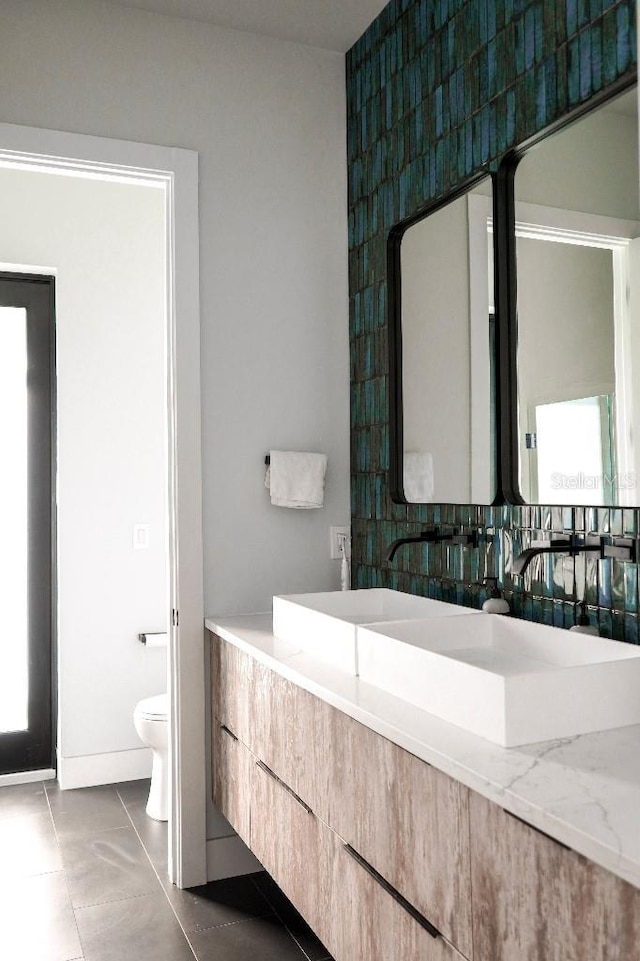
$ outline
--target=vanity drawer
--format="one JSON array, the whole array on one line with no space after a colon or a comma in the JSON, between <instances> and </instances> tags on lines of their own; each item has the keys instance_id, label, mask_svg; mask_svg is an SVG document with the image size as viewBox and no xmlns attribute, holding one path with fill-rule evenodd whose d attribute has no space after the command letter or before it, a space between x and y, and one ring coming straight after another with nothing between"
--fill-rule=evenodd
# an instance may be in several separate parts
<instances>
[{"instance_id":1,"label":"vanity drawer","mask_svg":"<svg viewBox=\"0 0 640 961\"><path fill-rule=\"evenodd\" d=\"M334 710L330 742L332 746L329 823L333 829L359 852L380 874L424 915L467 957L471 957L472 945L471 918L471 883L468 816L469 792L465 787L349 717Z\"/></svg>"},{"instance_id":2,"label":"vanity drawer","mask_svg":"<svg viewBox=\"0 0 640 961\"><path fill-rule=\"evenodd\" d=\"M245 745L250 747L251 730L253 726L252 692L254 685L254 676L256 665L255 659L217 636L212 634L212 657L211 661L212 681L212 710L215 717L228 726Z\"/></svg>"},{"instance_id":3,"label":"vanity drawer","mask_svg":"<svg viewBox=\"0 0 640 961\"><path fill-rule=\"evenodd\" d=\"M630 961L640 961L640 891L504 811L501 807L472 792L470 801L474 942L474 961Z\"/></svg>"},{"instance_id":4,"label":"vanity drawer","mask_svg":"<svg viewBox=\"0 0 640 961\"><path fill-rule=\"evenodd\" d=\"M231 729L214 716L212 734L213 764L213 801L217 807L241 838L248 844L250 839L250 815L253 757Z\"/></svg>"},{"instance_id":5,"label":"vanity drawer","mask_svg":"<svg viewBox=\"0 0 640 961\"><path fill-rule=\"evenodd\" d=\"M291 789L262 766L255 764L252 804L251 849L296 907L337 961L464 961L461 955L441 936L418 921L410 905L404 904L365 866L356 852L350 851L341 839L292 794Z\"/></svg>"},{"instance_id":6,"label":"vanity drawer","mask_svg":"<svg viewBox=\"0 0 640 961\"><path fill-rule=\"evenodd\" d=\"M255 664L253 702L256 723L251 735L250 748L310 806L321 819L327 821L330 760L334 748L330 740L333 709L323 701L262 665Z\"/></svg>"},{"instance_id":7,"label":"vanity drawer","mask_svg":"<svg viewBox=\"0 0 640 961\"><path fill-rule=\"evenodd\" d=\"M215 635L212 660L213 711L257 757L263 760L274 772L294 789L321 817L326 817L327 807L330 708L320 700Z\"/></svg>"},{"instance_id":8,"label":"vanity drawer","mask_svg":"<svg viewBox=\"0 0 640 961\"><path fill-rule=\"evenodd\" d=\"M350 850L336 834L327 830L327 842L332 849L330 923L327 943L336 961L465 961L462 955L440 935L430 932L415 917L410 905L400 903L395 895L382 885L362 862L357 852Z\"/></svg>"},{"instance_id":9,"label":"vanity drawer","mask_svg":"<svg viewBox=\"0 0 640 961\"><path fill-rule=\"evenodd\" d=\"M329 902L331 894L328 882L330 850L326 842L331 833L305 805L291 793L291 789L254 758L252 773L252 791L251 850L322 941L326 942L331 911Z\"/></svg>"}]
</instances>

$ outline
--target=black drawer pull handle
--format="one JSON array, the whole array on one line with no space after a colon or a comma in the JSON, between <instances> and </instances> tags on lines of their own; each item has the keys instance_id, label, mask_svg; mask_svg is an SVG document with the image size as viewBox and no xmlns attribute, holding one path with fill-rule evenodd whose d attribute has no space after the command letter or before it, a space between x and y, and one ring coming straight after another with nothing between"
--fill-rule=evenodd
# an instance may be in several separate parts
<instances>
[{"instance_id":1,"label":"black drawer pull handle","mask_svg":"<svg viewBox=\"0 0 640 961\"><path fill-rule=\"evenodd\" d=\"M280 778L261 760L257 760L257 766L276 782L295 799L300 806L309 814L313 814L312 810L293 790L289 785Z\"/></svg>"},{"instance_id":2,"label":"black drawer pull handle","mask_svg":"<svg viewBox=\"0 0 640 961\"><path fill-rule=\"evenodd\" d=\"M569 851L572 849L562 842L559 841L550 835L526 821L522 818L503 808L504 813L514 820L524 825L531 830L549 840L565 850Z\"/></svg>"},{"instance_id":3,"label":"black drawer pull handle","mask_svg":"<svg viewBox=\"0 0 640 961\"><path fill-rule=\"evenodd\" d=\"M430 922L388 882L353 848L349 844L345 844L344 848L349 855L384 889L415 921L423 927L432 938L437 938L441 936L441 932Z\"/></svg>"},{"instance_id":4,"label":"black drawer pull handle","mask_svg":"<svg viewBox=\"0 0 640 961\"><path fill-rule=\"evenodd\" d=\"M238 741L238 737L233 733L233 731L224 724L220 725L221 730L235 741Z\"/></svg>"}]
</instances>

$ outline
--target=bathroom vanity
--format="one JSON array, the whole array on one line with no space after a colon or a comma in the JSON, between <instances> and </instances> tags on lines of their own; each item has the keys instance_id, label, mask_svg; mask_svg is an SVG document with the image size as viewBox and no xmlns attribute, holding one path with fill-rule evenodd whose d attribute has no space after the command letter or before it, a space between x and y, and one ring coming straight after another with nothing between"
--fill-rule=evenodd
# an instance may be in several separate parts
<instances>
[{"instance_id":1,"label":"bathroom vanity","mask_svg":"<svg viewBox=\"0 0 640 961\"><path fill-rule=\"evenodd\" d=\"M454 726L274 636L270 614L206 620L212 646L214 802L338 961L636 961L640 960L640 725L507 749ZM553 704L540 704L540 711L553 711Z\"/></svg>"}]
</instances>

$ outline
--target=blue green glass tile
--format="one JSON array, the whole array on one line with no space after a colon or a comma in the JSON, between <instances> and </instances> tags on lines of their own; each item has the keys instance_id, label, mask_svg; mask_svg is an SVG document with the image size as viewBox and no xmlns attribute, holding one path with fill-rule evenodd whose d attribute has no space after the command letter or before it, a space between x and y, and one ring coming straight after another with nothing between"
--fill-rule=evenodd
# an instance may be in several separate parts
<instances>
[{"instance_id":1,"label":"blue green glass tile","mask_svg":"<svg viewBox=\"0 0 640 961\"><path fill-rule=\"evenodd\" d=\"M608 10L604 15L602 19L602 47L603 69L603 76L605 84L611 83L616 79L618 72L617 27L616 16L616 10Z\"/></svg>"},{"instance_id":2,"label":"blue green glass tile","mask_svg":"<svg viewBox=\"0 0 640 961\"><path fill-rule=\"evenodd\" d=\"M578 18L578 28L581 29L589 22L589 0L578 0L578 8L577 12Z\"/></svg>"},{"instance_id":3,"label":"blue green glass tile","mask_svg":"<svg viewBox=\"0 0 640 961\"><path fill-rule=\"evenodd\" d=\"M567 62L568 50L565 44L556 51L556 80L557 84L556 105L556 115L562 115L567 108L568 104Z\"/></svg>"},{"instance_id":4,"label":"blue green glass tile","mask_svg":"<svg viewBox=\"0 0 640 961\"><path fill-rule=\"evenodd\" d=\"M536 70L535 79L535 87L536 91L535 104L535 121L537 126L541 127L545 125L548 105L547 104L548 99L546 85L546 71L544 66Z\"/></svg>"},{"instance_id":5,"label":"blue green glass tile","mask_svg":"<svg viewBox=\"0 0 640 961\"><path fill-rule=\"evenodd\" d=\"M522 75L525 69L525 23L523 17L516 22L514 36L515 41L514 52L514 56L516 75L518 76Z\"/></svg>"},{"instance_id":6,"label":"blue green glass tile","mask_svg":"<svg viewBox=\"0 0 640 961\"><path fill-rule=\"evenodd\" d=\"M610 580L611 590L610 605L617 610L625 610L626 592L625 569L628 565L622 562L612 560L609 563L610 569Z\"/></svg>"},{"instance_id":7,"label":"blue green glass tile","mask_svg":"<svg viewBox=\"0 0 640 961\"><path fill-rule=\"evenodd\" d=\"M609 512L609 532L614 536L621 536L623 532L623 510L620 508L611 508Z\"/></svg>"},{"instance_id":8,"label":"blue green glass tile","mask_svg":"<svg viewBox=\"0 0 640 961\"><path fill-rule=\"evenodd\" d=\"M566 24L567 36L570 37L574 36L578 30L578 0L566 0Z\"/></svg>"},{"instance_id":9,"label":"blue green glass tile","mask_svg":"<svg viewBox=\"0 0 640 961\"><path fill-rule=\"evenodd\" d=\"M598 602L601 607L611 607L612 601L612 574L610 561L602 561L599 566L599 597Z\"/></svg>"},{"instance_id":10,"label":"blue green glass tile","mask_svg":"<svg viewBox=\"0 0 640 961\"><path fill-rule=\"evenodd\" d=\"M627 563L619 565L623 568L624 584L624 595L623 606L626 611L632 613L637 613L639 609L638 602L638 565L634 563Z\"/></svg>"},{"instance_id":11,"label":"blue green glass tile","mask_svg":"<svg viewBox=\"0 0 640 961\"><path fill-rule=\"evenodd\" d=\"M588 533L597 533L599 530L598 521L598 513L597 508L591 507L585 509L585 531Z\"/></svg>"},{"instance_id":12,"label":"blue green glass tile","mask_svg":"<svg viewBox=\"0 0 640 961\"><path fill-rule=\"evenodd\" d=\"M598 624L599 632L602 637L611 638L612 636L612 613L610 610L601 607L598 611Z\"/></svg>"},{"instance_id":13,"label":"blue green glass tile","mask_svg":"<svg viewBox=\"0 0 640 961\"><path fill-rule=\"evenodd\" d=\"M568 96L569 104L573 106L579 102L580 96L580 42L578 36L569 42L568 47L568 75L567 80Z\"/></svg>"},{"instance_id":14,"label":"blue green glass tile","mask_svg":"<svg viewBox=\"0 0 640 961\"><path fill-rule=\"evenodd\" d=\"M541 622L553 627L554 622L555 606L552 600L548 599L542 599L540 603L541 613Z\"/></svg>"},{"instance_id":15,"label":"blue green glass tile","mask_svg":"<svg viewBox=\"0 0 640 961\"><path fill-rule=\"evenodd\" d=\"M596 605L599 603L599 586L600 562L595 558L589 555L585 559L585 580L583 592L585 600L587 604Z\"/></svg>"},{"instance_id":16,"label":"blue green glass tile","mask_svg":"<svg viewBox=\"0 0 640 961\"><path fill-rule=\"evenodd\" d=\"M564 609L562 604L558 603L553 603L551 610L551 622L553 626L560 627L564 627Z\"/></svg>"},{"instance_id":17,"label":"blue green glass tile","mask_svg":"<svg viewBox=\"0 0 640 961\"><path fill-rule=\"evenodd\" d=\"M631 40L632 20L629 6L623 2L617 8L616 24L617 28L617 67L619 74L623 74L629 68L631 61Z\"/></svg>"},{"instance_id":18,"label":"blue green glass tile","mask_svg":"<svg viewBox=\"0 0 640 961\"><path fill-rule=\"evenodd\" d=\"M376 534L354 538L354 582L371 586L383 582L414 592L435 590L461 602L480 603L459 580L479 579L490 568L502 574L517 616L544 618L545 611L534 609L518 578L513 579L505 568L523 540L509 525L522 525L538 533L551 530L547 508L520 510L391 504L387 489L388 441L386 234L402 213L409 215L488 161L495 166L506 149L562 116L570 104L585 99L629 69L637 56L632 8L625 0L516 0L393 0L347 55L347 149L349 161L349 246L351 373L352 461L352 504L354 523L361 518L378 517L378 524L360 521ZM381 566L383 519L423 524L444 521L467 523L499 523L492 549L443 555L443 551L415 552L402 559L402 573L389 573ZM636 565L620 564L607 584L606 566L591 558L575 561L575 573L592 606L607 599L635 618L639 606ZM574 588L571 563L553 562L542 579L543 563L530 586L552 593L566 620L573 608L564 599ZM601 530L607 516L577 507L573 517L574 530ZM637 511L609 513L608 524L613 532L637 533ZM553 530L571 531L571 507L554 519ZM623 630L630 640L638 639L636 620ZM442 113L436 117L434 92L441 89ZM567 30L580 49L566 47ZM523 77L516 90L514 83L521 68Z\"/></svg>"},{"instance_id":19,"label":"blue green glass tile","mask_svg":"<svg viewBox=\"0 0 640 961\"><path fill-rule=\"evenodd\" d=\"M592 67L591 44L591 34L589 30L585 30L580 33L579 42L580 74L580 99L583 101L587 99L591 93L592 89Z\"/></svg>"},{"instance_id":20,"label":"blue green glass tile","mask_svg":"<svg viewBox=\"0 0 640 961\"><path fill-rule=\"evenodd\" d=\"M627 612L625 615L624 636L624 640L629 643L636 644L640 643L640 638L638 626L638 616Z\"/></svg>"},{"instance_id":21,"label":"blue green glass tile","mask_svg":"<svg viewBox=\"0 0 640 961\"><path fill-rule=\"evenodd\" d=\"M531 6L525 11L524 22L524 53L525 69L531 70L536 60L536 30L535 7Z\"/></svg>"},{"instance_id":22,"label":"blue green glass tile","mask_svg":"<svg viewBox=\"0 0 640 961\"><path fill-rule=\"evenodd\" d=\"M602 29L600 23L595 23L590 27L591 41L591 75L592 89L595 94L601 89L603 81L602 64Z\"/></svg>"},{"instance_id":23,"label":"blue green glass tile","mask_svg":"<svg viewBox=\"0 0 640 961\"><path fill-rule=\"evenodd\" d=\"M561 533L564 529L564 508L555 506L551 508L551 529L555 532Z\"/></svg>"}]
</instances>

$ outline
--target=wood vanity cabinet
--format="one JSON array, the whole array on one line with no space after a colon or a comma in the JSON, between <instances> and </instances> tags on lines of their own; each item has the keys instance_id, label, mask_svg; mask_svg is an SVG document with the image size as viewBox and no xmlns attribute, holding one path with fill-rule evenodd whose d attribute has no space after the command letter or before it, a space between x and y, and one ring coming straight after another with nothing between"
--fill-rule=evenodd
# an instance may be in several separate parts
<instances>
[{"instance_id":1,"label":"wood vanity cabinet","mask_svg":"<svg viewBox=\"0 0 640 961\"><path fill-rule=\"evenodd\" d=\"M569 961L640 961L640 891L550 838L293 683L230 644L213 637L214 801L338 961Z\"/></svg>"},{"instance_id":2,"label":"wood vanity cabinet","mask_svg":"<svg viewBox=\"0 0 640 961\"><path fill-rule=\"evenodd\" d=\"M308 908L303 909L305 893L295 888L299 867L290 849L293 827L285 826L283 808L294 810L299 823L302 807L293 794L313 813L313 820L324 825L342 839L332 863L340 863L339 874L353 875L377 910L408 939L406 953L377 954L371 945L361 955L334 952L338 960L352 961L354 957L413 960L449 957L443 937L433 939L383 888L343 851L345 842L442 935L468 957L471 951L470 881L467 789L222 640L214 639L214 711L223 721L275 778L270 786L264 768L254 772L251 790L251 849L318 933L324 935L307 913L325 902L318 895L311 896ZM224 731L213 736L221 747L217 763L214 757L215 802L235 828L234 816L247 819L235 786L239 765ZM357 899L333 877L329 888L343 890L346 902L355 902L350 920L362 936L378 927L372 916L359 916ZM302 837L301 845L309 852L303 871L303 888L318 857L311 837ZM345 939L349 925L334 932L339 945ZM225 765L230 765L230 787L224 788ZM375 934L380 945L388 944L388 933ZM274 807L273 792L283 794L280 806ZM269 828L261 835L260 824L266 816ZM281 865L277 860L291 857L295 860ZM338 915L343 916L348 907L343 904ZM270 789L269 805L263 793ZM308 816L301 821L310 830Z\"/></svg>"},{"instance_id":3,"label":"wood vanity cabinet","mask_svg":"<svg viewBox=\"0 0 640 961\"><path fill-rule=\"evenodd\" d=\"M472 792L470 802L473 905L474 961L640 961L640 890L627 883L509 814L497 805Z\"/></svg>"},{"instance_id":4,"label":"wood vanity cabinet","mask_svg":"<svg viewBox=\"0 0 640 961\"><path fill-rule=\"evenodd\" d=\"M213 800L218 809L227 819L244 842L250 844L251 797L248 789L251 779L254 760L250 752L229 727L214 716L212 721L213 787Z\"/></svg>"},{"instance_id":5,"label":"wood vanity cabinet","mask_svg":"<svg viewBox=\"0 0 640 961\"><path fill-rule=\"evenodd\" d=\"M471 952L470 870L468 828L468 789L265 666L254 661L249 699L255 720L248 735L248 746L311 807L313 811L351 845L468 957ZM244 665L239 682L228 687L235 692L249 673Z\"/></svg>"},{"instance_id":6,"label":"wood vanity cabinet","mask_svg":"<svg viewBox=\"0 0 640 961\"><path fill-rule=\"evenodd\" d=\"M256 762L254 769L252 797L251 848L337 961L464 961L463 957L441 936L429 931L367 870L339 836L325 824L272 773Z\"/></svg>"}]
</instances>

